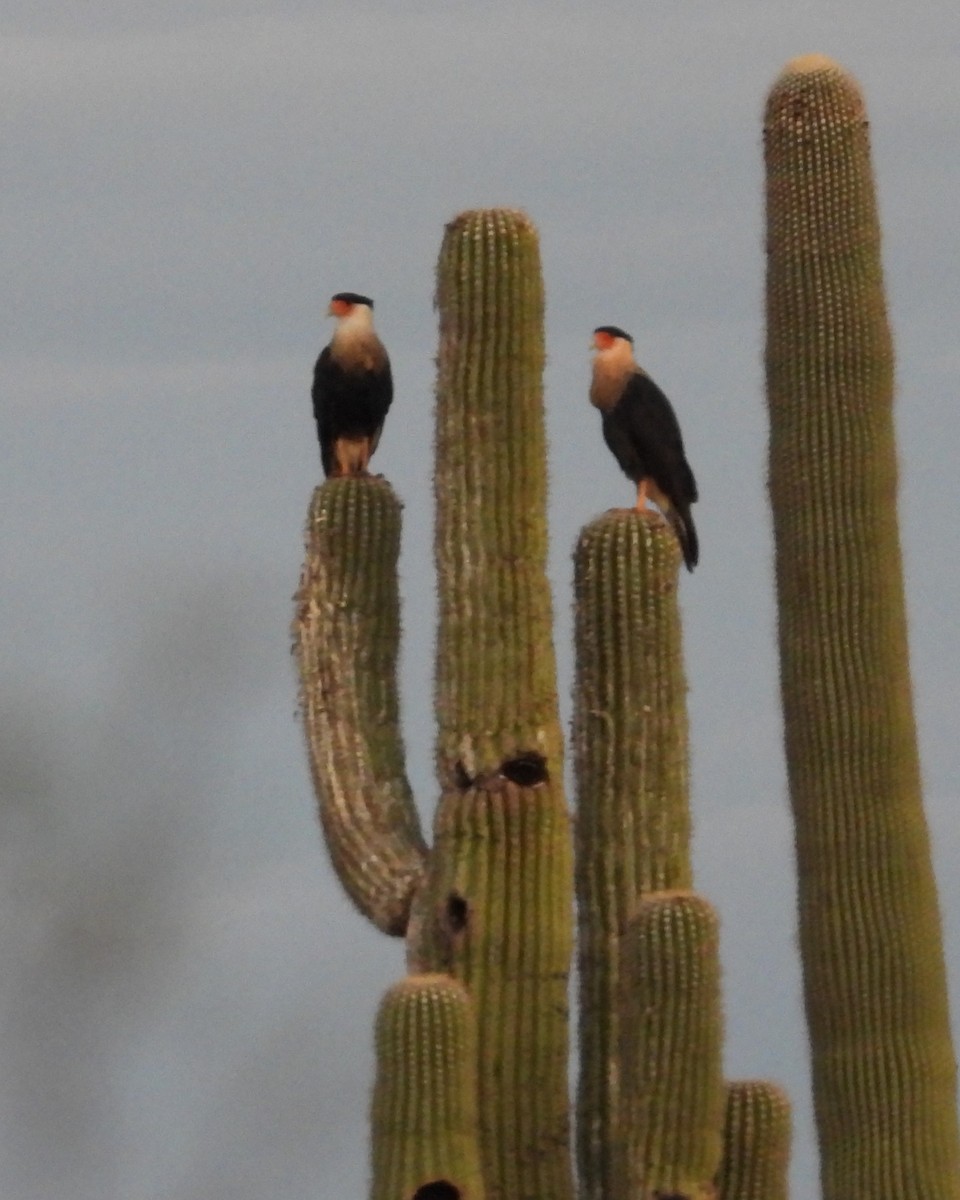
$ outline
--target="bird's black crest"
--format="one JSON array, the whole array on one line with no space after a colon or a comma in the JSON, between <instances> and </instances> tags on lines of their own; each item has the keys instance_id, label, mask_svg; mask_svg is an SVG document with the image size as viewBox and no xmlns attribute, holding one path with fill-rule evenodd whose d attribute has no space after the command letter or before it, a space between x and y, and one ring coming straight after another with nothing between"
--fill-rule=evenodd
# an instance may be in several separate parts
<instances>
[{"instance_id":1,"label":"bird's black crest","mask_svg":"<svg viewBox=\"0 0 960 1200\"><path fill-rule=\"evenodd\" d=\"M612 325L605 325L596 328L593 333L597 334L603 333L612 337L625 339L633 345L633 337L620 328Z\"/></svg>"},{"instance_id":2,"label":"bird's black crest","mask_svg":"<svg viewBox=\"0 0 960 1200\"><path fill-rule=\"evenodd\" d=\"M359 304L366 305L372 310L374 306L373 300L363 295L350 292L341 292L336 294L331 298L331 302L336 301L340 301L352 304Z\"/></svg>"}]
</instances>

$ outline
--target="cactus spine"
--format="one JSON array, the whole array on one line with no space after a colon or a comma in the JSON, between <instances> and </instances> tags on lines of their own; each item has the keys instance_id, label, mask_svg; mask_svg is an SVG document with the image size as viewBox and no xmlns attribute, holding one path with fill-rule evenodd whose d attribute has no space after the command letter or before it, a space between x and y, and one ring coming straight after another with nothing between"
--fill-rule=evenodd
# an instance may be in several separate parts
<instances>
[{"instance_id":1,"label":"cactus spine","mask_svg":"<svg viewBox=\"0 0 960 1200\"><path fill-rule=\"evenodd\" d=\"M815 55L789 63L769 94L765 117L767 189L767 380L770 420L769 483L775 530L781 678L789 782L796 825L801 948L813 1059L814 1091L825 1199L894 1194L904 1200L960 1196L954 1057L950 1040L938 907L922 804L909 670L900 544L895 503L897 476L892 410L893 358L883 287L879 229L863 96L854 81L832 61Z\"/></svg>"}]
</instances>

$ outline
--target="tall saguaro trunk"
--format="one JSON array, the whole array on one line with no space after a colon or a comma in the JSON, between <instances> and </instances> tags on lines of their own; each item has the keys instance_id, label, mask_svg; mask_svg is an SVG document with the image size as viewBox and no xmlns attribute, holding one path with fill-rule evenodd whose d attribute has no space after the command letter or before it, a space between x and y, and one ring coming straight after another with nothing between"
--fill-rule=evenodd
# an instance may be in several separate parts
<instances>
[{"instance_id":1,"label":"tall saguaro trunk","mask_svg":"<svg viewBox=\"0 0 960 1200\"><path fill-rule=\"evenodd\" d=\"M432 911L449 918L454 903L458 926L430 965L461 978L477 1003L481 1145L489 1200L568 1200L572 1193L567 1072L568 1042L567 984L572 946L572 848L565 800L549 582L546 575L546 447L543 406L543 289L537 232L524 214L508 210L466 212L447 225L436 277L440 335L438 362L435 489L439 624L436 684L437 764L443 791L435 822L435 849L431 882Z\"/></svg>"},{"instance_id":2,"label":"tall saguaro trunk","mask_svg":"<svg viewBox=\"0 0 960 1200\"><path fill-rule=\"evenodd\" d=\"M790 62L769 95L765 120L767 219L767 381L770 422L769 485L774 517L782 693L788 773L796 829L801 947L825 1200L883 1196L912 1200L960 1196L954 1057L950 1038L939 913L922 802L910 679L901 555L896 506L897 470L893 418L893 355L883 287L878 219L864 102L857 84L831 60L813 56Z\"/></svg>"}]
</instances>

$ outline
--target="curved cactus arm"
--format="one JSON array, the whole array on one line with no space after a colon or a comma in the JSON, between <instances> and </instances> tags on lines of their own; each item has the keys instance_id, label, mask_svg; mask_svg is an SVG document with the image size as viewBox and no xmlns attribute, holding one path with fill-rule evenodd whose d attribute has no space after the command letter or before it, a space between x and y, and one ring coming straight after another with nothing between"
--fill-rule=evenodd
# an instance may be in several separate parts
<instances>
[{"instance_id":1,"label":"curved cactus arm","mask_svg":"<svg viewBox=\"0 0 960 1200\"><path fill-rule=\"evenodd\" d=\"M722 1030L717 916L709 903L692 891L652 893L642 900L623 937L620 990L621 1070L622 1194L646 1200L659 1196L712 1197L721 1157L724 1095L722 1076Z\"/></svg>"},{"instance_id":2,"label":"curved cactus arm","mask_svg":"<svg viewBox=\"0 0 960 1200\"><path fill-rule=\"evenodd\" d=\"M372 1148L371 1200L485 1200L479 1149L476 1066L476 1026L472 1001L464 988L452 978L437 974L407 977L388 991L381 1004L376 1023L376 1077L371 1110Z\"/></svg>"},{"instance_id":3,"label":"curved cactus arm","mask_svg":"<svg viewBox=\"0 0 960 1200\"><path fill-rule=\"evenodd\" d=\"M893 353L883 285L879 227L864 100L858 85L835 63L819 55L790 62L769 94L765 116L767 223L767 383L770 424L769 481L775 533L782 695L789 785L796 827L800 939L824 1196L960 1197L955 1060L950 1036L940 919L923 806L910 679L902 564L896 508L897 467L893 415Z\"/></svg>"},{"instance_id":4,"label":"curved cactus arm","mask_svg":"<svg viewBox=\"0 0 960 1200\"><path fill-rule=\"evenodd\" d=\"M790 1102L785 1092L775 1084L757 1079L727 1083L723 1159L717 1182L718 1200L789 1200L788 1171L792 1127Z\"/></svg>"},{"instance_id":5,"label":"curved cactus arm","mask_svg":"<svg viewBox=\"0 0 960 1200\"><path fill-rule=\"evenodd\" d=\"M602 515L581 530L574 556L576 670L573 743L578 810L575 828L580 1002L580 1073L577 1103L577 1142L581 1189L585 1200L606 1200L621 1193L619 1151L620 1014L617 1003L621 937L644 893L691 886L686 687L677 591L680 556L675 536L656 514L617 510Z\"/></svg>"},{"instance_id":6,"label":"curved cactus arm","mask_svg":"<svg viewBox=\"0 0 960 1200\"><path fill-rule=\"evenodd\" d=\"M425 871L426 850L405 772L396 687L399 616L396 569L399 548L400 504L388 483L380 478L330 479L313 494L307 522L305 563L297 596L293 633L301 684L301 706L320 819L331 858L344 887L358 908L385 933L404 935L413 895Z\"/></svg>"}]
</instances>

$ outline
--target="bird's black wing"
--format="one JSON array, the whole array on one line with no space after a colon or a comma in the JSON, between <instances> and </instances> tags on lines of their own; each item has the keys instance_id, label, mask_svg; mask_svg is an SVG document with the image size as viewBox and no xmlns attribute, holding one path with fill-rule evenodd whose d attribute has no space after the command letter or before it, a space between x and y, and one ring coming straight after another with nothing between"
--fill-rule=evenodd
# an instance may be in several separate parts
<instances>
[{"instance_id":1,"label":"bird's black wing","mask_svg":"<svg viewBox=\"0 0 960 1200\"><path fill-rule=\"evenodd\" d=\"M674 504L686 507L698 499L697 487L693 473L686 458L680 426L670 401L654 381L644 373L636 372L630 380L611 415L620 427L623 435L635 445L644 462L646 472Z\"/></svg>"},{"instance_id":2,"label":"bird's black wing","mask_svg":"<svg viewBox=\"0 0 960 1200\"><path fill-rule=\"evenodd\" d=\"M371 417L371 421L375 423L371 437L371 455L376 451L380 438L386 416L392 401L393 391L392 374L388 358L382 369L376 372L368 372L369 379L367 385Z\"/></svg>"},{"instance_id":3,"label":"bird's black wing","mask_svg":"<svg viewBox=\"0 0 960 1200\"><path fill-rule=\"evenodd\" d=\"M329 476L334 468L334 443L337 435L335 414L339 406L336 397L343 387L342 370L333 362L329 344L322 351L315 365L312 392L312 402L320 447L322 464L325 475Z\"/></svg>"},{"instance_id":4,"label":"bird's black wing","mask_svg":"<svg viewBox=\"0 0 960 1200\"><path fill-rule=\"evenodd\" d=\"M375 450L392 400L393 390L389 359L376 369L344 367L337 359L328 344L322 351L315 366L312 393L313 408L324 471L328 476L335 468L335 442L342 437L365 437L370 439L370 454Z\"/></svg>"},{"instance_id":5,"label":"bird's black wing","mask_svg":"<svg viewBox=\"0 0 960 1200\"><path fill-rule=\"evenodd\" d=\"M618 402L603 414L604 436L625 473L637 483L648 477L657 488L651 493L677 534L687 567L692 571L699 558L698 536L689 510L698 497L696 482L686 458L678 420L668 399L658 386L642 372L636 372L627 383Z\"/></svg>"}]
</instances>

